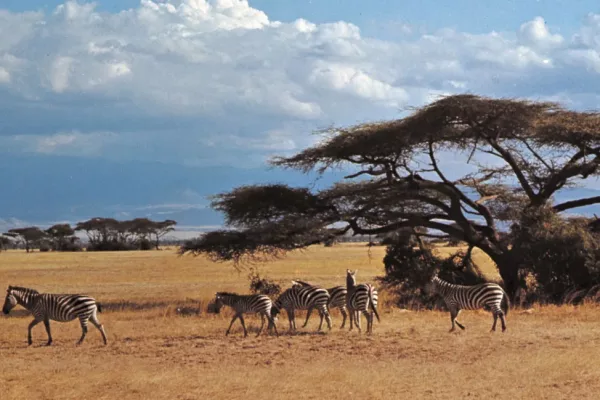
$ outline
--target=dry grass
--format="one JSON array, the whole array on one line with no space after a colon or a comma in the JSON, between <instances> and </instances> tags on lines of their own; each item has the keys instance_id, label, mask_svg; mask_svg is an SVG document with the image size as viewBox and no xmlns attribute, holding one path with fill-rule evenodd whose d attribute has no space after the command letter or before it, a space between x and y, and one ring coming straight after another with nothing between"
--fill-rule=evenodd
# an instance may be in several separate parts
<instances>
[{"instance_id":1,"label":"dry grass","mask_svg":"<svg viewBox=\"0 0 600 400\"><path fill-rule=\"evenodd\" d=\"M52 292L87 292L109 307L100 316L110 339L109 347L102 346L99 333L91 328L85 343L79 347L74 345L80 334L78 323L52 324L55 343L51 348L42 347L46 337L42 325L34 328L34 347L26 347L26 331L29 318L20 313L0 319L0 383L2 399L67 399L82 398L109 399L225 399L254 397L278 399L293 398L448 398L597 398L600 382L600 307L540 307L529 313L514 309L508 316L508 332L490 334L491 316L484 312L463 312L462 319L468 330L454 334L446 333L450 326L448 314L435 312L408 312L382 307L382 323L375 322L373 337L337 329L342 319L333 311L334 329L328 334L314 334L319 319L315 317L299 335L286 335L286 321L279 322L282 337L253 337L260 319L246 318L251 330L249 338L241 338L241 327L237 324L230 337L223 337L231 315L179 316L177 306L203 307L217 289L247 292L246 272L239 274L226 265L213 264L201 258L176 257L172 251L148 252L62 254L9 252L0 254L0 285L17 284ZM286 284L295 276L326 285L343 284L345 268L358 268L362 282L382 273L383 248L373 248L370 263L364 245L345 245L332 248L317 248L262 267L261 272ZM488 264L485 272L494 273Z\"/></svg>"}]
</instances>

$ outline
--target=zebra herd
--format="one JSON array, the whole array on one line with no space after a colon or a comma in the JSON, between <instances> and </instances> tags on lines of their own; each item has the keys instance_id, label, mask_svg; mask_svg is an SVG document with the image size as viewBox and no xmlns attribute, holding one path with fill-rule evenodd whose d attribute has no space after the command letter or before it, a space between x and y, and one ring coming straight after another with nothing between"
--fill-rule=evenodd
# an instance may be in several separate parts
<instances>
[{"instance_id":1,"label":"zebra herd","mask_svg":"<svg viewBox=\"0 0 600 400\"><path fill-rule=\"evenodd\" d=\"M337 286L327 289L299 280L292 281L292 286L286 290L273 302L269 296L263 294L243 295L226 292L217 292L215 298L216 313L226 305L234 310L234 315L226 332L227 337L235 320L239 319L244 331L244 338L248 335L243 314L259 314L262 322L257 337L263 331L266 319L268 323L268 330L279 336L276 326L277 317L283 309L287 313L290 331L296 331L295 310L307 310L307 315L303 327L306 327L312 311L316 308L320 317L319 331L322 330L323 319L330 330L332 325L329 309L338 308L344 318L340 328L344 328L348 314L350 318L350 331L355 325L361 333L361 314L365 316L367 323L367 333L372 334L374 316L381 321L377 310L378 296L376 288L370 284L356 284L356 271L346 270L346 286ZM32 328L43 321L48 337L47 346L52 343L50 321L66 322L79 319L82 331L82 335L77 344L81 344L86 337L88 320L101 332L105 346L108 342L104 328L97 318L97 312L101 312L101 306L90 296L78 294L54 294L40 293L33 289L9 285L3 308L4 314L8 314L15 306L20 305L31 312L34 318L28 328L28 345L32 344ZM441 295L450 313L452 326L450 332L455 331L455 324L464 331L465 327L457 319L459 312L463 309L470 310L483 308L489 310L493 316L492 331L495 331L498 318L500 318L503 333L506 329L505 317L510 305L508 297L503 289L497 284L490 283L468 286L452 284L441 279L436 274L425 289Z\"/></svg>"}]
</instances>

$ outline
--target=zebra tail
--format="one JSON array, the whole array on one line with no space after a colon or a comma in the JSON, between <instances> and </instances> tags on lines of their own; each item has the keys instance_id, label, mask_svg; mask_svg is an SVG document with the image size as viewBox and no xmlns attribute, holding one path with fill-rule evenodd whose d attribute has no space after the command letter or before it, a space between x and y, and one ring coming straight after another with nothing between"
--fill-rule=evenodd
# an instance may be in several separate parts
<instances>
[{"instance_id":1,"label":"zebra tail","mask_svg":"<svg viewBox=\"0 0 600 400\"><path fill-rule=\"evenodd\" d=\"M370 284L369 287L369 298L371 307L378 321L379 322L380 322L380 318L378 314L378 312L375 305L373 301L373 296L372 294L373 288Z\"/></svg>"},{"instance_id":2,"label":"zebra tail","mask_svg":"<svg viewBox=\"0 0 600 400\"><path fill-rule=\"evenodd\" d=\"M504 290L503 291L503 296L501 304L501 307L505 315L508 315L509 309L511 305L510 300L508 296Z\"/></svg>"},{"instance_id":3,"label":"zebra tail","mask_svg":"<svg viewBox=\"0 0 600 400\"><path fill-rule=\"evenodd\" d=\"M96 303L96 305L98 312L102 312L102 307L100 303Z\"/></svg>"}]
</instances>

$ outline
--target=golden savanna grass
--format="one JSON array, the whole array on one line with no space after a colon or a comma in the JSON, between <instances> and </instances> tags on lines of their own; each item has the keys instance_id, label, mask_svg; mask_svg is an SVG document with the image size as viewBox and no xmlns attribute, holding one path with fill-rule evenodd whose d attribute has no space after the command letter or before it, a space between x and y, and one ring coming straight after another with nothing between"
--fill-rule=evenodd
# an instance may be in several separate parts
<instances>
[{"instance_id":1,"label":"golden savanna grass","mask_svg":"<svg viewBox=\"0 0 600 400\"><path fill-rule=\"evenodd\" d=\"M41 323L33 330L34 346L26 346L27 325L32 317L16 310L8 317L0 316L0 399L172 399L305 398L309 399L458 398L525 398L546 399L597 398L600 386L600 306L548 307L511 311L507 318L508 332L489 333L492 317L484 311L468 311L460 314L467 331L449 334L450 321L447 312L407 312L390 306L390 295L381 294L381 323L375 322L373 336L338 329L342 318L333 310L333 331L317 335L318 316L296 335L287 334L287 318L283 315L278 325L282 337L254 336L260 320L256 317L247 317L251 335L244 339L238 322L229 337L223 336L232 314L228 313L181 316L177 307L204 308L218 290L248 292L247 271L237 272L229 265L212 263L201 257L177 257L172 249L152 252L79 253L26 253L15 251L0 253L0 285L4 288L9 284L33 287L46 292L80 292L92 295L106 307L99 316L106 328L110 345L102 346L100 335L92 326L83 346L74 345L80 334L78 322L52 323L54 346L45 347L46 334ZM345 268L357 269L361 281L374 282L373 277L383 274L383 247L371 248L371 259L364 244L346 244L330 248L316 247L260 267L261 273L288 286L291 279L302 278L325 286L344 284ZM486 273L495 278L495 272L482 253L474 256ZM303 313L297 319L299 327L303 321Z\"/></svg>"}]
</instances>

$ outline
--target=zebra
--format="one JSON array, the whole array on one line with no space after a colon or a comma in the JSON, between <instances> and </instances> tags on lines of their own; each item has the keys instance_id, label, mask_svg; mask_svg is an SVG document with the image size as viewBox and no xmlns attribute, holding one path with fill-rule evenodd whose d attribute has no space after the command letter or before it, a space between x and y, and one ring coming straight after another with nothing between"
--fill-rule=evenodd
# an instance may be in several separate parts
<instances>
[{"instance_id":1,"label":"zebra","mask_svg":"<svg viewBox=\"0 0 600 400\"><path fill-rule=\"evenodd\" d=\"M346 304L346 295L347 291L346 287L342 286L337 286L330 288L326 289L330 295L330 299L327 306L330 311L333 308L338 308L343 317L343 322L339 329L343 329L345 325L347 317ZM307 287L319 287L303 281L299 280L294 280L291 284ZM313 308L309 308L307 313L306 320L303 327L306 327L310 316L312 312Z\"/></svg>"},{"instance_id":2,"label":"zebra","mask_svg":"<svg viewBox=\"0 0 600 400\"><path fill-rule=\"evenodd\" d=\"M239 318L244 331L244 338L248 335L243 316L244 313L256 313L261 315L261 326L256 336L258 337L263 330L266 317L269 322L268 329L274 328L276 335L278 334L274 319L271 317L272 301L267 295L261 294L242 295L228 292L216 292L215 310L218 314L224 305L231 307L235 312L234 316L226 332L226 336L229 335L232 326L235 320Z\"/></svg>"},{"instance_id":3,"label":"zebra","mask_svg":"<svg viewBox=\"0 0 600 400\"><path fill-rule=\"evenodd\" d=\"M273 319L280 313L282 308L286 310L290 326L290 331L296 330L295 317L295 310L306 310L316 308L319 312L321 318L318 330L321 331L324 317L326 319L329 331L331 328L331 320L327 306L330 296L326 289L309 286L305 287L297 284L292 280L292 287L285 290L274 303L271 312Z\"/></svg>"},{"instance_id":4,"label":"zebra","mask_svg":"<svg viewBox=\"0 0 600 400\"><path fill-rule=\"evenodd\" d=\"M498 284L492 283L486 283L468 286L462 285L452 284L441 279L435 274L431 281L429 290L441 295L450 312L451 318L452 326L449 332L455 331L455 324L464 331L465 327L457 320L458 315L462 309L471 310L483 308L491 311L493 315L493 323L491 331L495 331L498 317L500 317L503 333L506 329L505 315L507 315L510 307L510 301L505 291Z\"/></svg>"},{"instance_id":5,"label":"zebra","mask_svg":"<svg viewBox=\"0 0 600 400\"><path fill-rule=\"evenodd\" d=\"M15 286L9 286L3 308L3 312L8 315L13 308L18 305L22 306L33 314L34 320L28 325L28 345L32 345L32 328L41 322L44 323L48 337L47 346L51 345L53 341L50 328L50 320L61 322L68 322L78 318L80 322L82 330L82 335L77 344L78 346L83 342L88 330L87 325L89 320L100 331L105 345L107 344L107 337L103 326L99 321L97 317L97 311L101 312L101 306L93 298L86 295L76 294L55 294L41 293L33 289Z\"/></svg>"},{"instance_id":6,"label":"zebra","mask_svg":"<svg viewBox=\"0 0 600 400\"><path fill-rule=\"evenodd\" d=\"M367 320L367 333L372 333L373 323L373 313L377 318L378 322L380 322L380 318L377 309L378 296L376 288L370 284L356 284L356 275L359 270L352 271L347 268L346 285L347 290L346 303L350 317L350 330L353 330L353 322L355 323L360 333L361 332L360 319L360 313L362 312ZM369 312L369 307L372 310Z\"/></svg>"}]
</instances>

